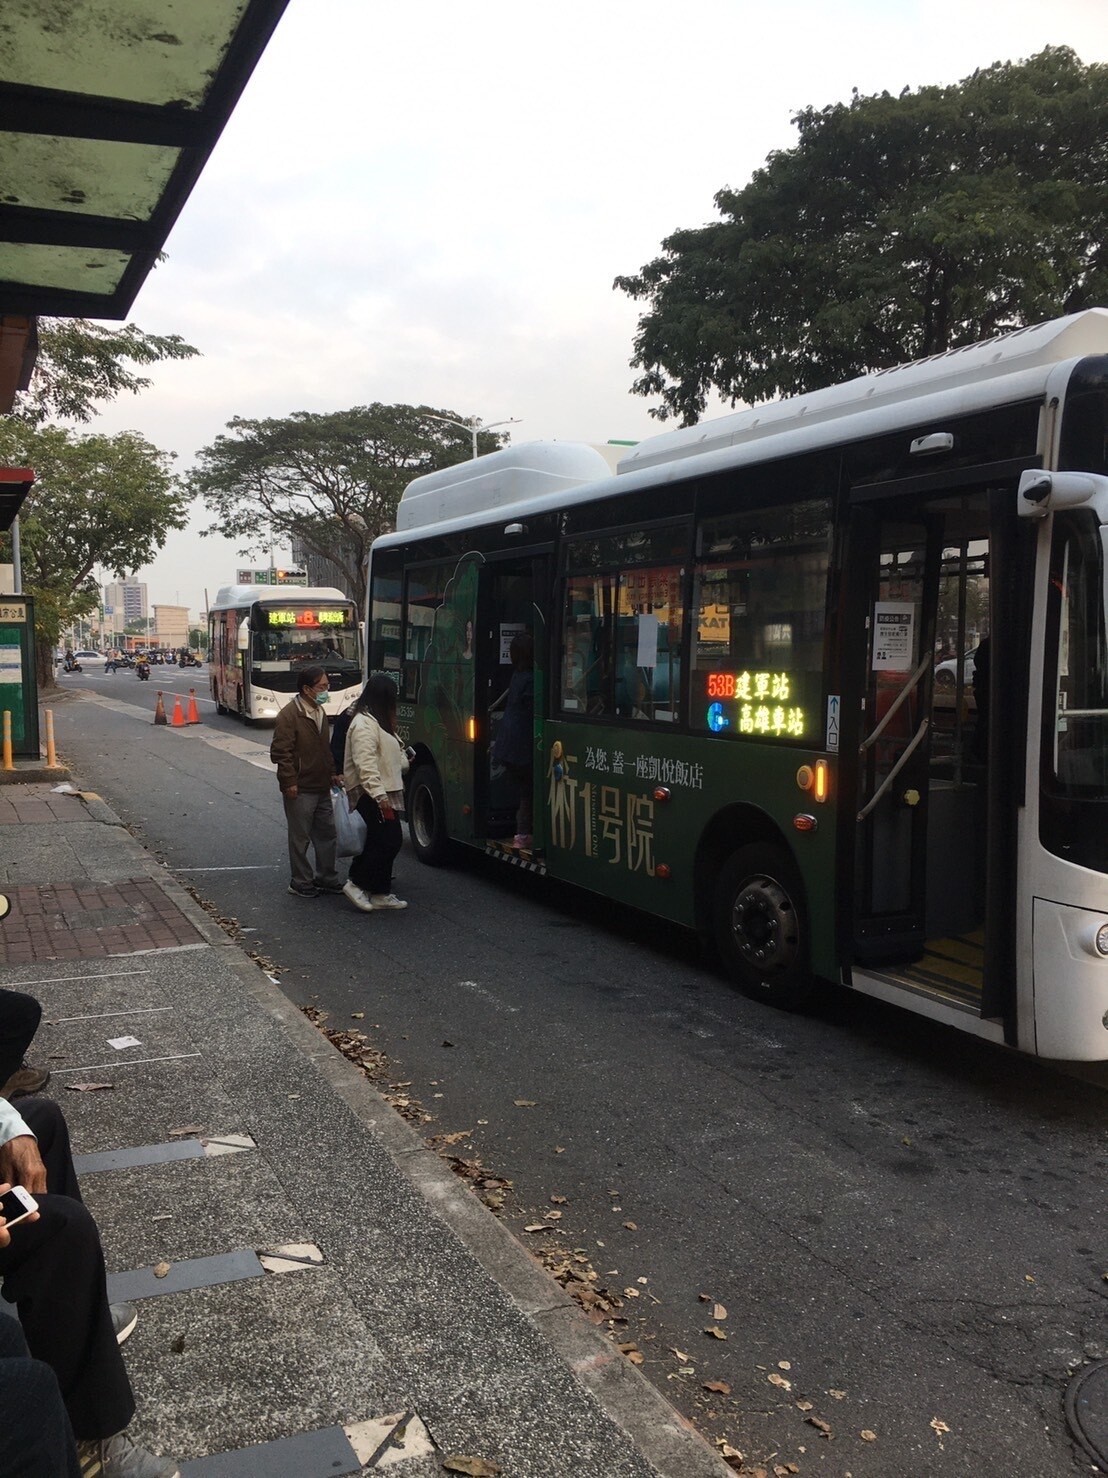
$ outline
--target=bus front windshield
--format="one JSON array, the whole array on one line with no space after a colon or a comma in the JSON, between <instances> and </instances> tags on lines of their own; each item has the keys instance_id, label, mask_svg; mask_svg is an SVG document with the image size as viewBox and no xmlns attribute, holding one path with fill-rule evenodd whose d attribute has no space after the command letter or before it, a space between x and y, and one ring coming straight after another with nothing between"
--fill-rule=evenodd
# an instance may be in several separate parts
<instances>
[{"instance_id":1,"label":"bus front windshield","mask_svg":"<svg viewBox=\"0 0 1108 1478\"><path fill-rule=\"evenodd\" d=\"M323 666L330 672L339 671L355 673L360 669L357 626L348 612L305 612L282 611L264 613L252 634L251 661L257 672L287 672L302 666L315 664Z\"/></svg>"}]
</instances>

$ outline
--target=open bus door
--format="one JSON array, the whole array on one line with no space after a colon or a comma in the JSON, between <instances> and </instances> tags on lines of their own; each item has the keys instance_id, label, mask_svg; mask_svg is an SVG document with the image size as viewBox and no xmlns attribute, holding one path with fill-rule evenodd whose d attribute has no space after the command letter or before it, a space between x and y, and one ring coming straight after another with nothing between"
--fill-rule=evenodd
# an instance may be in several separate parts
<instances>
[{"instance_id":1,"label":"open bus door","mask_svg":"<svg viewBox=\"0 0 1108 1478\"><path fill-rule=\"evenodd\" d=\"M1022 793L1026 732L1030 548L1016 517L1016 476L973 480L962 472L955 488L929 477L852 491L848 548L852 595L843 689L858 718L855 752L847 759L844 828L852 854L841 876L853 890L853 927L845 948L853 971L985 1016L1001 1017L1013 1030L1015 977L1011 922L1016 906L1016 819Z\"/></svg>"},{"instance_id":2,"label":"open bus door","mask_svg":"<svg viewBox=\"0 0 1108 1478\"><path fill-rule=\"evenodd\" d=\"M544 552L488 556L480 571L476 628L474 798L474 834L491 845L509 848L516 830L518 788L492 752L512 674L511 647L512 638L527 631L534 642L535 682L534 730L537 734L544 709L545 677L548 655L547 619L550 583L550 556ZM534 806L534 849L542 848L542 808ZM532 787L539 782L533 774Z\"/></svg>"}]
</instances>

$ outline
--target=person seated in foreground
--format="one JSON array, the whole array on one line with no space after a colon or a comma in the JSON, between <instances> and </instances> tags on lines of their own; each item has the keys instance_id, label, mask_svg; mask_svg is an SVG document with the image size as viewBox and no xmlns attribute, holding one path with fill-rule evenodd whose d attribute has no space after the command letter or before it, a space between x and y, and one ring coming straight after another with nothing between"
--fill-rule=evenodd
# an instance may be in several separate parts
<instances>
[{"instance_id":1,"label":"person seated in foreground","mask_svg":"<svg viewBox=\"0 0 1108 1478\"><path fill-rule=\"evenodd\" d=\"M30 1356L52 1368L76 1442L80 1478L180 1478L177 1464L138 1447L125 1431L134 1414L134 1399L119 1346L133 1330L137 1317L132 1305L109 1306L103 1253L95 1222L81 1201L65 1119L57 1103L44 1098L21 1099L20 1112L0 1097L0 1181L24 1186L40 1203L37 1217L2 1230L7 1240L0 1248L0 1276L4 1298L16 1304ZM7 1385L12 1367L0 1358L0 1412L6 1413L12 1394Z\"/></svg>"},{"instance_id":2,"label":"person seated in foreground","mask_svg":"<svg viewBox=\"0 0 1108 1478\"><path fill-rule=\"evenodd\" d=\"M0 1096L11 1100L21 1095L39 1093L47 1084L51 1075L48 1070L28 1065L25 1055L41 1022L42 1007L33 996L13 990L0 989Z\"/></svg>"}]
</instances>

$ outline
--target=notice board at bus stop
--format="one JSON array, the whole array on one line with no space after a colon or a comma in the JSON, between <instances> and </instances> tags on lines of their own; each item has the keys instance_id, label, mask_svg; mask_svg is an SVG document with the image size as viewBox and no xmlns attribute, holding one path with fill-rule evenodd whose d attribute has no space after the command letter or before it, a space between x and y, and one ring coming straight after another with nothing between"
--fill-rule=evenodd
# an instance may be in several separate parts
<instances>
[{"instance_id":1,"label":"notice board at bus stop","mask_svg":"<svg viewBox=\"0 0 1108 1478\"><path fill-rule=\"evenodd\" d=\"M39 758L38 704L35 656L33 602L31 596L0 596L0 712L11 712L13 754Z\"/></svg>"}]
</instances>

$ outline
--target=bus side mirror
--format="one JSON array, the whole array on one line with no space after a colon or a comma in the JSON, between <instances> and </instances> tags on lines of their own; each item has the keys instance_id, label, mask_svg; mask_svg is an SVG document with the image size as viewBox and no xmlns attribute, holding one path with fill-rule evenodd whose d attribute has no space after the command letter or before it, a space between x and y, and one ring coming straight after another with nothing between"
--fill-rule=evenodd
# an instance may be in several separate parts
<instances>
[{"instance_id":1,"label":"bus side mirror","mask_svg":"<svg viewBox=\"0 0 1108 1478\"><path fill-rule=\"evenodd\" d=\"M1058 509L1083 505L1099 498L1108 499L1108 477L1090 473L1076 472L1053 472L1031 469L1022 473L1019 482L1017 511L1021 517L1040 518Z\"/></svg>"},{"instance_id":2,"label":"bus side mirror","mask_svg":"<svg viewBox=\"0 0 1108 1478\"><path fill-rule=\"evenodd\" d=\"M248 650L250 643L250 632L249 627L244 621L239 627L237 633L237 650L244 652Z\"/></svg>"}]
</instances>

